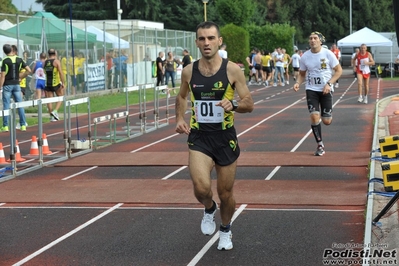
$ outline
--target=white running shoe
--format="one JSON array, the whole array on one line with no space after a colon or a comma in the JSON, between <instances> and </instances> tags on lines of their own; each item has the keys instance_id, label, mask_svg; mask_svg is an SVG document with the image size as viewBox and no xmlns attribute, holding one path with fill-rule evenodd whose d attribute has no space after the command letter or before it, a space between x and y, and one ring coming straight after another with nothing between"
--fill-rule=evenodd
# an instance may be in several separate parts
<instances>
[{"instance_id":1,"label":"white running shoe","mask_svg":"<svg viewBox=\"0 0 399 266\"><path fill-rule=\"evenodd\" d=\"M286 84L289 85L289 81L287 79Z\"/></svg>"},{"instance_id":2,"label":"white running shoe","mask_svg":"<svg viewBox=\"0 0 399 266\"><path fill-rule=\"evenodd\" d=\"M322 145L318 145L316 152L313 154L316 156L323 156L325 153L324 147Z\"/></svg>"},{"instance_id":3,"label":"white running shoe","mask_svg":"<svg viewBox=\"0 0 399 266\"><path fill-rule=\"evenodd\" d=\"M284 81L281 85L281 86L285 86L285 85Z\"/></svg>"},{"instance_id":4,"label":"white running shoe","mask_svg":"<svg viewBox=\"0 0 399 266\"><path fill-rule=\"evenodd\" d=\"M339 83L336 83L334 87L337 88L339 87Z\"/></svg>"},{"instance_id":5,"label":"white running shoe","mask_svg":"<svg viewBox=\"0 0 399 266\"><path fill-rule=\"evenodd\" d=\"M360 95L358 99L358 102L363 102L363 97Z\"/></svg>"},{"instance_id":6,"label":"white running shoe","mask_svg":"<svg viewBox=\"0 0 399 266\"><path fill-rule=\"evenodd\" d=\"M273 83L273 87L277 87L277 83Z\"/></svg>"},{"instance_id":7,"label":"white running shoe","mask_svg":"<svg viewBox=\"0 0 399 266\"><path fill-rule=\"evenodd\" d=\"M58 112L57 111L53 111L49 114L56 119L58 121L60 119L58 115Z\"/></svg>"},{"instance_id":8,"label":"white running shoe","mask_svg":"<svg viewBox=\"0 0 399 266\"><path fill-rule=\"evenodd\" d=\"M368 97L366 96L364 96L363 102L364 104L368 104Z\"/></svg>"},{"instance_id":9,"label":"white running shoe","mask_svg":"<svg viewBox=\"0 0 399 266\"><path fill-rule=\"evenodd\" d=\"M231 229L229 232L225 232L219 231L219 241L217 249L220 250L230 250L233 248L232 239L232 234Z\"/></svg>"},{"instance_id":10,"label":"white running shoe","mask_svg":"<svg viewBox=\"0 0 399 266\"><path fill-rule=\"evenodd\" d=\"M215 215L216 212L218 207L216 202L215 201L216 206L215 211L212 213L211 214L207 213L204 211L204 215L201 224L201 230L204 235L212 235L215 231L216 230Z\"/></svg>"}]
</instances>

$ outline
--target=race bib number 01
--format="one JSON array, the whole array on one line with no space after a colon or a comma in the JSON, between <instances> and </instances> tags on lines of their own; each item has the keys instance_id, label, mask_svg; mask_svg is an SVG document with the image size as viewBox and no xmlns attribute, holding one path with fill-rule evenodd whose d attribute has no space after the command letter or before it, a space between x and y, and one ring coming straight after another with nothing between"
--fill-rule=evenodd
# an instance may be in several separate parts
<instances>
[{"instance_id":1,"label":"race bib number 01","mask_svg":"<svg viewBox=\"0 0 399 266\"><path fill-rule=\"evenodd\" d=\"M195 106L195 110L197 121L200 123L219 123L223 122L224 118L224 109L221 107L215 105L220 101L195 101L194 106Z\"/></svg>"}]
</instances>

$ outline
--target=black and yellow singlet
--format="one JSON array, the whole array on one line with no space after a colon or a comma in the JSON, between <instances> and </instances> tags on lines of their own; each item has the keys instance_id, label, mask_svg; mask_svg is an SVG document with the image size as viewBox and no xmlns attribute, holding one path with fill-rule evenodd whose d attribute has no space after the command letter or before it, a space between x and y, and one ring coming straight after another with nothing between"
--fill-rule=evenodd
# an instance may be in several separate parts
<instances>
[{"instance_id":1,"label":"black and yellow singlet","mask_svg":"<svg viewBox=\"0 0 399 266\"><path fill-rule=\"evenodd\" d=\"M11 56L7 56L3 59L1 68L3 73L5 73L5 80L3 85L18 85L20 81L19 80L19 73L22 69L26 67L26 65L22 58L21 58L17 56L13 55Z\"/></svg>"},{"instance_id":2,"label":"black and yellow singlet","mask_svg":"<svg viewBox=\"0 0 399 266\"><path fill-rule=\"evenodd\" d=\"M234 97L234 87L229 82L227 75L227 68L228 60L224 58L220 68L216 74L210 77L206 77L201 74L198 68L198 61L194 61L192 76L189 85L191 93L191 111L190 128L202 131L214 131L225 130L234 127L234 112L224 112L224 108L215 105L225 98L232 101Z\"/></svg>"},{"instance_id":3,"label":"black and yellow singlet","mask_svg":"<svg viewBox=\"0 0 399 266\"><path fill-rule=\"evenodd\" d=\"M44 69L46 73L46 87L55 87L59 85L61 83L58 69L55 67L54 67L53 63L55 59L49 59L45 61L44 65Z\"/></svg>"}]
</instances>

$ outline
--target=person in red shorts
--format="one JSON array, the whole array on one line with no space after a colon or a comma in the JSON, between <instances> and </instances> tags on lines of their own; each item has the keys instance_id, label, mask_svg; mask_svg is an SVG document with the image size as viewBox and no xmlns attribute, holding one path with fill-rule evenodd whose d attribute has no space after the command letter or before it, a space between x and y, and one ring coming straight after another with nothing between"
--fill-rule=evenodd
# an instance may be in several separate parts
<instances>
[{"instance_id":1,"label":"person in red shorts","mask_svg":"<svg viewBox=\"0 0 399 266\"><path fill-rule=\"evenodd\" d=\"M371 53L367 51L367 47L365 43L360 46L360 51L352 60L352 65L354 66L354 70L357 74L358 90L359 95L358 102L366 104L368 103L369 82L370 76L370 66L374 66L375 62ZM363 93L363 84L364 86L364 96Z\"/></svg>"}]
</instances>

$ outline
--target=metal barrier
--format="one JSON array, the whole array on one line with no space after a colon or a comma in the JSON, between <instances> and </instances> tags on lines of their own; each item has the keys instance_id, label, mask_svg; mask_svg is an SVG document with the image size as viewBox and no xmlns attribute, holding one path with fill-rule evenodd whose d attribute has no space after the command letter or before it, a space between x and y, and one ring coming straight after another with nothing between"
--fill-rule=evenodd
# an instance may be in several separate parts
<instances>
[{"instance_id":1,"label":"metal barrier","mask_svg":"<svg viewBox=\"0 0 399 266\"><path fill-rule=\"evenodd\" d=\"M126 99L126 111L116 113L99 117L93 119L94 125L94 139L92 139L91 123L90 98L88 97L70 100L66 100L65 96L47 98L11 103L10 109L1 111L3 116L9 116L10 156L8 162L3 164L4 168L0 170L0 182L10 179L27 172L32 171L47 165L66 160L72 157L91 152L92 150L125 140L152 131L169 124L169 100L166 93L165 100L161 95L162 90L168 90L167 86L154 86L154 84L144 84L146 85L128 87L123 90L127 94ZM27 107L37 107L38 127L36 142L32 136L31 146L35 146L37 141L37 152L28 155L29 159L22 162L15 159L19 149L17 141L16 120L18 108L25 108ZM64 112L64 127L62 147L54 152L44 154L43 147L47 140L43 131L43 105L55 103L63 100ZM136 125L132 125L129 98L128 92L138 91L139 119ZM77 104L87 104L87 125L79 126L79 119L80 115L77 114ZM72 119L76 120L76 127L77 139L72 139ZM87 127L87 137L80 138L80 130L86 130ZM122 131L118 130L121 125L116 121L124 118L125 122L122 127ZM77 117L73 118L73 113L71 109L75 104ZM108 123L108 128L103 127L99 132L99 125L103 123ZM165 106L160 106L163 99L166 102ZM149 104L153 104L153 110L148 105ZM5 173L11 171L10 175Z\"/></svg>"},{"instance_id":2,"label":"metal barrier","mask_svg":"<svg viewBox=\"0 0 399 266\"><path fill-rule=\"evenodd\" d=\"M68 119L64 119L64 139L66 156L69 158L77 156L86 153L90 152L92 150L91 135L91 122L90 97L85 97L82 98L65 101L64 116ZM87 108L88 128L87 135L88 139L80 137L80 133L78 121L79 121L79 116L76 112L76 117L75 117L77 125L76 127L77 135L77 139L75 140L72 139L72 116L71 107L73 106L78 107L76 106L80 104L87 104Z\"/></svg>"},{"instance_id":3,"label":"metal barrier","mask_svg":"<svg viewBox=\"0 0 399 266\"><path fill-rule=\"evenodd\" d=\"M149 89L154 88L154 84L145 84L141 86L140 87L140 92L139 96L141 104L140 105L140 118L142 119L143 123L143 132L145 133L150 132L156 129L155 120L151 121L147 115L147 89Z\"/></svg>"},{"instance_id":4,"label":"metal barrier","mask_svg":"<svg viewBox=\"0 0 399 266\"><path fill-rule=\"evenodd\" d=\"M158 86L154 88L154 112L156 128L158 128L169 125L169 99L168 95L171 95L167 93L166 99L165 112L165 116L163 119L161 116L161 110L162 108L159 103L160 99L159 95L160 95L162 91L168 91L168 89L167 85L161 85L163 86Z\"/></svg>"},{"instance_id":5,"label":"metal barrier","mask_svg":"<svg viewBox=\"0 0 399 266\"><path fill-rule=\"evenodd\" d=\"M112 131L113 141L115 143L120 142L124 140L128 139L131 137L130 132L129 117L129 113L128 111L124 111L124 112L115 113L112 115L113 119L113 133ZM118 118L123 118L124 116L126 123L126 125L123 131L118 131L117 128L117 123L116 123Z\"/></svg>"},{"instance_id":6,"label":"metal barrier","mask_svg":"<svg viewBox=\"0 0 399 266\"><path fill-rule=\"evenodd\" d=\"M141 96L141 91L139 86L131 86L133 87L129 87L123 88L123 92L127 93L126 94L126 110L128 114L126 118L126 126L121 128L128 131L127 134L128 132L129 137L133 137L141 135L144 133L144 126L143 121L141 115L141 105L142 107L141 99L140 94ZM139 93L139 103L140 107L139 120L136 125L131 125L130 121L129 110L129 105L130 107L129 100L129 92L134 92L132 91L136 91Z\"/></svg>"},{"instance_id":7,"label":"metal barrier","mask_svg":"<svg viewBox=\"0 0 399 266\"><path fill-rule=\"evenodd\" d=\"M114 134L111 134L112 130L112 116L110 115L107 115L99 117L93 119L94 125L94 138L92 142L93 148L96 149L100 147L102 147L107 146L112 144L112 135ZM109 128L109 132L106 133L109 134L104 136L100 136L96 133L98 133L98 124L100 123L107 122L108 120Z\"/></svg>"}]
</instances>

